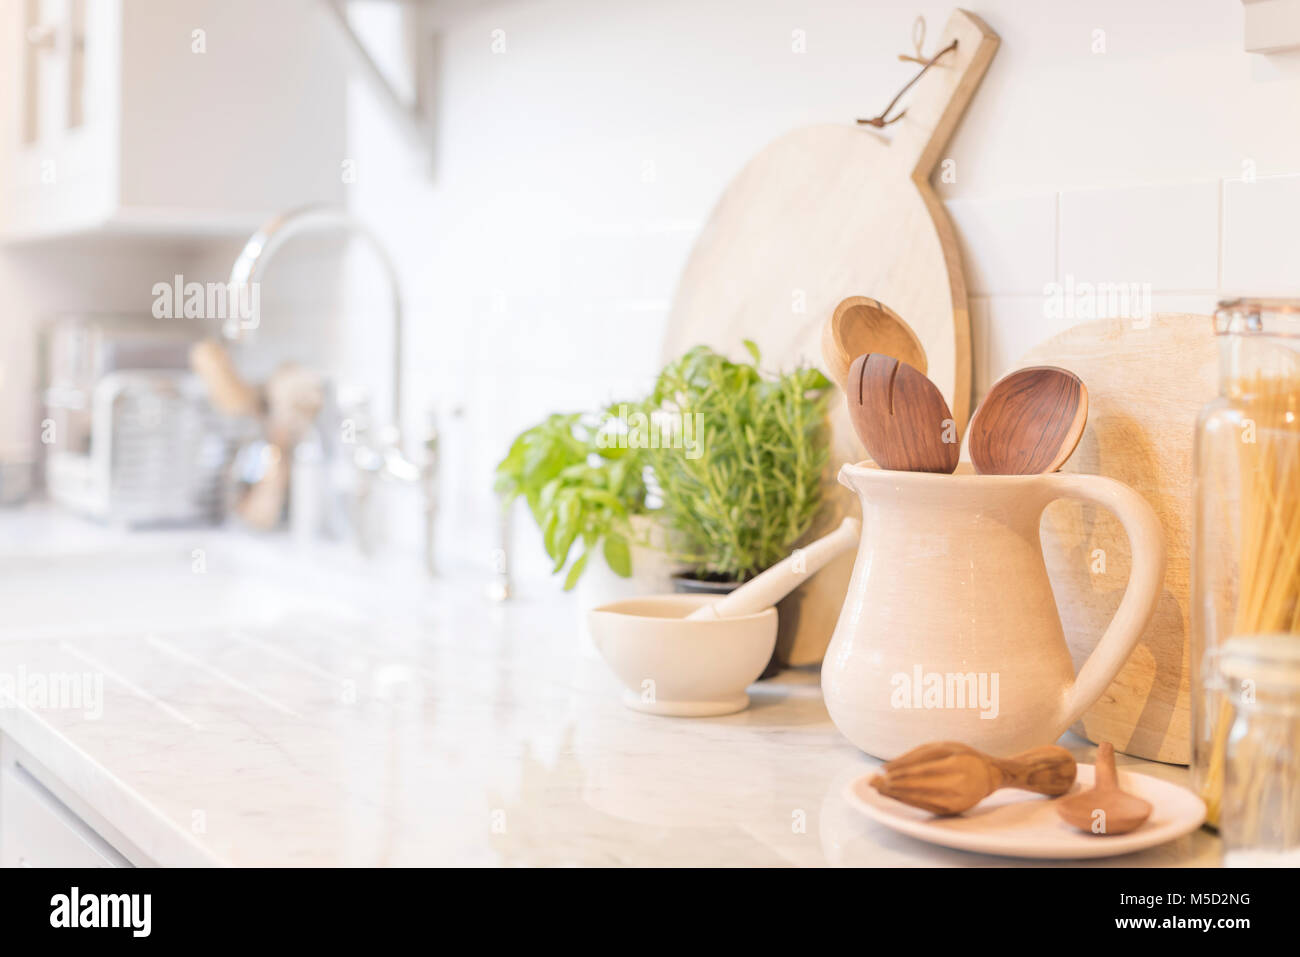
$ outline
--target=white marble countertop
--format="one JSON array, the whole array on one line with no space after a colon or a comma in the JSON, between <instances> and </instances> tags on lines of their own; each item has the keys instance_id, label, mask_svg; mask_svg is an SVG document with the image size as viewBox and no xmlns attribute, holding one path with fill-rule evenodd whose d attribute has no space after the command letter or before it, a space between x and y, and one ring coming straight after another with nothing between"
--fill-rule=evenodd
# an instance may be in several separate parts
<instances>
[{"instance_id":1,"label":"white marble countertop","mask_svg":"<svg viewBox=\"0 0 1300 957\"><path fill-rule=\"evenodd\" d=\"M754 687L749 711L720 718L684 719L649 716L622 707L616 681L581 638L573 601L554 592L495 606L484 597L484 574L464 570L434 583L404 569L362 564L341 549L304 549L230 532L175 532L126 538L39 513L0 513L0 671L103 674L102 716L70 708L0 707L0 729L154 864L311 865L977 865L1018 863L930 846L887 830L852 811L840 795L847 781L877 765L837 734L822 703L816 670L793 670ZM1200 831L1157 849L1087 865L1213 865L1219 863L1219 841ZM1183 783L1186 769L1121 758L1121 766ZM1091 760L1092 746L1069 736L1063 741L1082 760Z\"/></svg>"}]
</instances>

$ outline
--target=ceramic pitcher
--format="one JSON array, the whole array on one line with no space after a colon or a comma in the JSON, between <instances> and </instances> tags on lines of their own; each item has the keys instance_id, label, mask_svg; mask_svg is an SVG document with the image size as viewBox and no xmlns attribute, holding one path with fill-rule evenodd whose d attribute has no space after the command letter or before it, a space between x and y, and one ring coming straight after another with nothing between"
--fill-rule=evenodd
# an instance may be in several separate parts
<instances>
[{"instance_id":1,"label":"ceramic pitcher","mask_svg":"<svg viewBox=\"0 0 1300 957\"><path fill-rule=\"evenodd\" d=\"M1151 507L1129 487L1105 477L1056 473L1026 476L921 473L882 470L866 465L844 465L838 480L859 495L862 508L862 533L847 596L823 664L822 682L826 706L837 728L862 751L887 760L930 740L956 740L995 754L1007 754L1053 742L1101 696L1129 656L1156 605L1163 582L1165 555L1162 529ZM1114 618L1076 676L1041 553L1039 521L1048 503L1064 496L1107 508L1119 518L1131 542L1133 571Z\"/></svg>"}]
</instances>

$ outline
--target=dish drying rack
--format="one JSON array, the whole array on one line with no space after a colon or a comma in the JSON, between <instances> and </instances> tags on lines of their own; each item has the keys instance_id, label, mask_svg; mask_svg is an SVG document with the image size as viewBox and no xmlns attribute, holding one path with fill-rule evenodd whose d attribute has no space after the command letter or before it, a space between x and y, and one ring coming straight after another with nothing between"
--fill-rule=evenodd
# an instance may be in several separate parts
<instances>
[{"instance_id":1,"label":"dish drying rack","mask_svg":"<svg viewBox=\"0 0 1300 957\"><path fill-rule=\"evenodd\" d=\"M51 500L83 515L127 526L216 523L224 512L225 476L230 447L195 375L179 371L127 371L111 372L98 380L90 394L88 447L82 452L52 447L46 465L46 484Z\"/></svg>"}]
</instances>

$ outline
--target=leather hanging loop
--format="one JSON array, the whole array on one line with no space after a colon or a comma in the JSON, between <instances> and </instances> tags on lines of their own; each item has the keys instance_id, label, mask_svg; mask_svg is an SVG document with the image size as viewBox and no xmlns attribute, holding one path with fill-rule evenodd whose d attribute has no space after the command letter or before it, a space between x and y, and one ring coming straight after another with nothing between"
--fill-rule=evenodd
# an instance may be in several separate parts
<instances>
[{"instance_id":1,"label":"leather hanging loop","mask_svg":"<svg viewBox=\"0 0 1300 957\"><path fill-rule=\"evenodd\" d=\"M915 55L899 54L898 59L903 62L911 62L923 65L927 62L923 54L923 49L926 30L926 22L924 16L918 16L913 24L912 37Z\"/></svg>"},{"instance_id":2,"label":"leather hanging loop","mask_svg":"<svg viewBox=\"0 0 1300 957\"><path fill-rule=\"evenodd\" d=\"M925 63L922 68L895 96L878 116L870 119L859 119L855 121L860 125L867 125L878 128L882 128L895 122L902 118L906 113L905 109L891 118L890 113L905 94L942 56L957 49L958 42L955 38L948 46L938 52Z\"/></svg>"}]
</instances>

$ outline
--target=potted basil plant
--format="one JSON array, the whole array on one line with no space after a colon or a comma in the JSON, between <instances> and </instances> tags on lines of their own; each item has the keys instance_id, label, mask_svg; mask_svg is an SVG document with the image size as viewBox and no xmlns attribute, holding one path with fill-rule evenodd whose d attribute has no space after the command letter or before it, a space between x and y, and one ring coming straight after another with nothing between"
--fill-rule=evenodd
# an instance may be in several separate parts
<instances>
[{"instance_id":1,"label":"potted basil plant","mask_svg":"<svg viewBox=\"0 0 1300 957\"><path fill-rule=\"evenodd\" d=\"M658 526L646 512L645 462L640 450L610 434L610 414L556 413L520 434L496 469L496 489L505 507L522 496L542 535L544 549L556 574L564 573L564 590L583 584L582 606L593 606L615 598L668 589L670 568L663 552L649 546Z\"/></svg>"}]
</instances>

